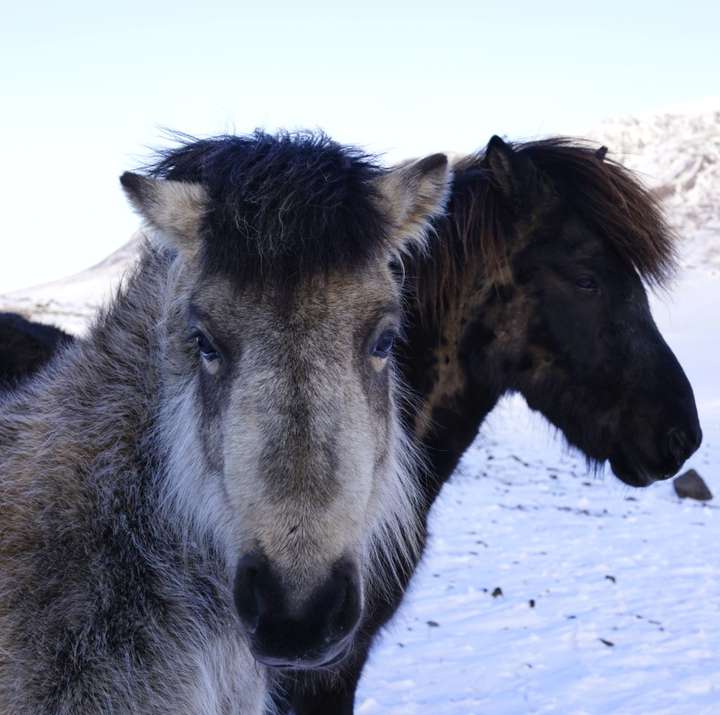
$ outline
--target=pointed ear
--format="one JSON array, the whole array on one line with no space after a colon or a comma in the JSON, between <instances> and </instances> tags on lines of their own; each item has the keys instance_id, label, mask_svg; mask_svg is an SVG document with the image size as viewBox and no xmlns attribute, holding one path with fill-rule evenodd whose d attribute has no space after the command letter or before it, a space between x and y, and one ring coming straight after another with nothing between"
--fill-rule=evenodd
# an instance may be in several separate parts
<instances>
[{"instance_id":1,"label":"pointed ear","mask_svg":"<svg viewBox=\"0 0 720 715\"><path fill-rule=\"evenodd\" d=\"M494 134L488 143L485 154L485 158L494 179L503 194L507 198L512 198L516 190L516 178L514 174L513 148L500 137Z\"/></svg>"},{"instance_id":2,"label":"pointed ear","mask_svg":"<svg viewBox=\"0 0 720 715\"><path fill-rule=\"evenodd\" d=\"M400 251L410 243L424 244L430 220L435 216L444 212L450 190L451 176L447 156L443 154L433 154L423 159L403 163L390 170L377 180L377 186L384 208L393 226L393 240Z\"/></svg>"},{"instance_id":3,"label":"pointed ear","mask_svg":"<svg viewBox=\"0 0 720 715\"><path fill-rule=\"evenodd\" d=\"M595 155L596 157L600 162L604 161L607 155L608 151L608 147L603 145L600 148L596 150Z\"/></svg>"},{"instance_id":4,"label":"pointed ear","mask_svg":"<svg viewBox=\"0 0 720 715\"><path fill-rule=\"evenodd\" d=\"M541 171L526 154L515 151L512 146L495 134L490 140L485 151L485 161L492 175L492 179L504 197L518 210L527 209L551 195L551 187L548 181Z\"/></svg>"},{"instance_id":5,"label":"pointed ear","mask_svg":"<svg viewBox=\"0 0 720 715\"><path fill-rule=\"evenodd\" d=\"M174 247L184 251L194 252L198 244L203 218L208 206L208 196L201 184L150 178L126 171L120 178L121 184L130 202L137 212Z\"/></svg>"}]
</instances>

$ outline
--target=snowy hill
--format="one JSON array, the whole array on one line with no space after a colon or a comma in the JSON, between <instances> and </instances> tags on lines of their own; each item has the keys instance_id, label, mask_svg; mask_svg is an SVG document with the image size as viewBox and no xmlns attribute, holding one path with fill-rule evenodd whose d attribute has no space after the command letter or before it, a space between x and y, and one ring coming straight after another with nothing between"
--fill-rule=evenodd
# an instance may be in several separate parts
<instances>
[{"instance_id":1,"label":"snowy hill","mask_svg":"<svg viewBox=\"0 0 720 715\"><path fill-rule=\"evenodd\" d=\"M682 259L686 266L704 268L720 273L720 99L714 108L708 107L692 112L663 113L642 118L628 117L609 120L589 133L590 137L608 146L611 157L640 173L645 181L663 200L668 216L684 241Z\"/></svg>"},{"instance_id":2,"label":"snowy hill","mask_svg":"<svg viewBox=\"0 0 720 715\"><path fill-rule=\"evenodd\" d=\"M630 490L608 474L601 480L588 475L581 457L567 453L541 419L531 415L520 398L509 399L495 410L434 508L430 524L430 546L407 601L374 652L361 681L356 711L360 715L520 715L530 713L564 715L710 715L720 711L720 506L720 380L718 376L720 276L720 101L717 109L610 120L589 135L610 147L611 155L642 173L661 197L682 238L683 270L671 295L652 299L656 321L694 385L705 438L702 448L688 463L704 476L717 499L707 504L680 502L666 481L645 490ZM134 259L137 237L97 266L69 279L0 297L0 310L13 310L78 332Z\"/></svg>"},{"instance_id":3,"label":"snowy hill","mask_svg":"<svg viewBox=\"0 0 720 715\"><path fill-rule=\"evenodd\" d=\"M19 313L32 320L54 324L72 333L81 334L87 328L89 320L99 307L111 297L112 293L120 283L124 274L133 266L137 254L140 238L136 236L99 263L80 273L66 278L24 290L17 291L0 296L0 311Z\"/></svg>"}]
</instances>

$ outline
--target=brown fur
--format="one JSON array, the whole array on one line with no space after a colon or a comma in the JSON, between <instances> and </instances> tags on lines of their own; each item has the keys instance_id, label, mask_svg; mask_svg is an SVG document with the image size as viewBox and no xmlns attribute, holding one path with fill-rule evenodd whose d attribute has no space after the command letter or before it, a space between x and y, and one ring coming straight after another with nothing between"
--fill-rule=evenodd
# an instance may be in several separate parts
<instances>
[{"instance_id":1,"label":"brown fur","mask_svg":"<svg viewBox=\"0 0 720 715\"><path fill-rule=\"evenodd\" d=\"M629 262L648 283L662 285L671 277L676 265L676 237L665 219L659 199L638 180L637 176L620 164L597 154L591 143L567 137L555 137L536 141L508 143L521 161L525 156L550 178L563 201L572 203L587 221L594 223L622 257ZM482 265L483 281L497 285L508 281L508 251L514 239L506 234L511 223L505 218L508 207L483 150L461 159L454 164L455 183L449 216L440 220L437 230L441 235L449 234L453 239L440 241L433 251L434 261L422 263L417 295L421 297L431 315L443 310L444 304L455 302L459 288L478 276L468 276L465 267L469 265Z\"/></svg>"},{"instance_id":2,"label":"brown fur","mask_svg":"<svg viewBox=\"0 0 720 715\"><path fill-rule=\"evenodd\" d=\"M434 361L432 388L417 413L415 433L422 438L432 427L432 413L461 403L466 387L465 369L457 359L464 326L470 323L480 310L485 311L484 323L492 326L495 300L512 282L511 259L523 248L514 233L513 221L508 214L511 208L483 149L454 163L455 183L448 216L439 219L435 231L443 238L432 245L432 261L416 261L414 293L420 302L418 318L423 323L443 326ZM666 221L658 199L625 167L608 159L588 142L567 137L555 137L538 141L507 143L520 162L527 158L545 175L540 181L552 181L551 185L538 188L562 196L563 205L569 205L600 231L606 240L649 284L662 285L671 277L676 265L676 237ZM515 310L510 314L502 310L493 327L496 337L496 348L503 352L520 351L524 346L512 344L526 331L531 308L522 311L515 296ZM535 364L540 371L548 362L538 354ZM522 232L531 233L532 227L529 222ZM538 221L537 217L527 216L526 222Z\"/></svg>"}]
</instances>

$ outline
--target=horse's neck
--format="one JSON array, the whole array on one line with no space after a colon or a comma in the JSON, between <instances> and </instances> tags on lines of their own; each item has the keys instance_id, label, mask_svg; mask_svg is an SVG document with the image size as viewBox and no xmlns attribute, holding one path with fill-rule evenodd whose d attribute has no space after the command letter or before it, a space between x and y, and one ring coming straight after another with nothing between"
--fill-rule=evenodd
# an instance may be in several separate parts
<instances>
[{"instance_id":1,"label":"horse's neck","mask_svg":"<svg viewBox=\"0 0 720 715\"><path fill-rule=\"evenodd\" d=\"M497 313L495 289L489 285L481 259L467 260L448 283L448 277L427 269L443 262L437 255L441 243L435 243L427 254L415 259L426 264L418 270L425 284L418 287L419 291L429 290L437 299L430 310L422 296L410 307L406 342L400 356L404 379L414 398L408 428L424 448L430 468L426 488L429 500L434 499L442 485L451 475L463 454L475 438L482 422L495 405L505 388L500 378L502 367L499 356L487 354L483 349L489 314ZM454 231L441 229L440 241L459 241ZM428 278L438 282L432 286L427 285Z\"/></svg>"},{"instance_id":2,"label":"horse's neck","mask_svg":"<svg viewBox=\"0 0 720 715\"><path fill-rule=\"evenodd\" d=\"M152 359L159 308L157 290L158 266L145 259L135 275L130 278L122 292L97 318L87 337L74 342L44 369L5 401L0 416L0 444L5 475L21 491L36 488L65 505L85 498L87 484L101 472L106 484L145 469L149 456L144 448L152 431L152 422L158 390L156 361Z\"/></svg>"},{"instance_id":3,"label":"horse's neck","mask_svg":"<svg viewBox=\"0 0 720 715\"><path fill-rule=\"evenodd\" d=\"M86 339L79 341L67 365L62 366L53 382L56 390L67 393L64 399L69 419L95 428L86 432L99 440L96 444L85 436L89 447L96 450L103 449L105 441L137 443L150 432L160 391L160 350L157 332L162 316L163 287L165 282L166 265L160 256L150 253L143 256L139 266L107 309L100 313Z\"/></svg>"}]
</instances>

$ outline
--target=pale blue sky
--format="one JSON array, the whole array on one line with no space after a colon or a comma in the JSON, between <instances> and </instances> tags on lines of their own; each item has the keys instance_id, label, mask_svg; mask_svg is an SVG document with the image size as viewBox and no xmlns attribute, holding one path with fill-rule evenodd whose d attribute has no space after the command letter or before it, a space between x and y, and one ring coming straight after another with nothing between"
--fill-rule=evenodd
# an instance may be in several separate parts
<instances>
[{"instance_id":1,"label":"pale blue sky","mask_svg":"<svg viewBox=\"0 0 720 715\"><path fill-rule=\"evenodd\" d=\"M116 178L124 169L136 166L160 139L159 127L166 126L201 135L259 127L321 127L340 141L359 144L393 159L446 149L468 151L484 144L493 132L517 137L588 129L606 116L651 111L720 95L720 4L707 2L487 2L341 3L139 2L105 3L73 0L19 5L0 0L0 128L5 141L0 189L3 200L3 255L0 264L0 292L63 276L102 258L127 238L138 222L126 207Z\"/></svg>"}]
</instances>

